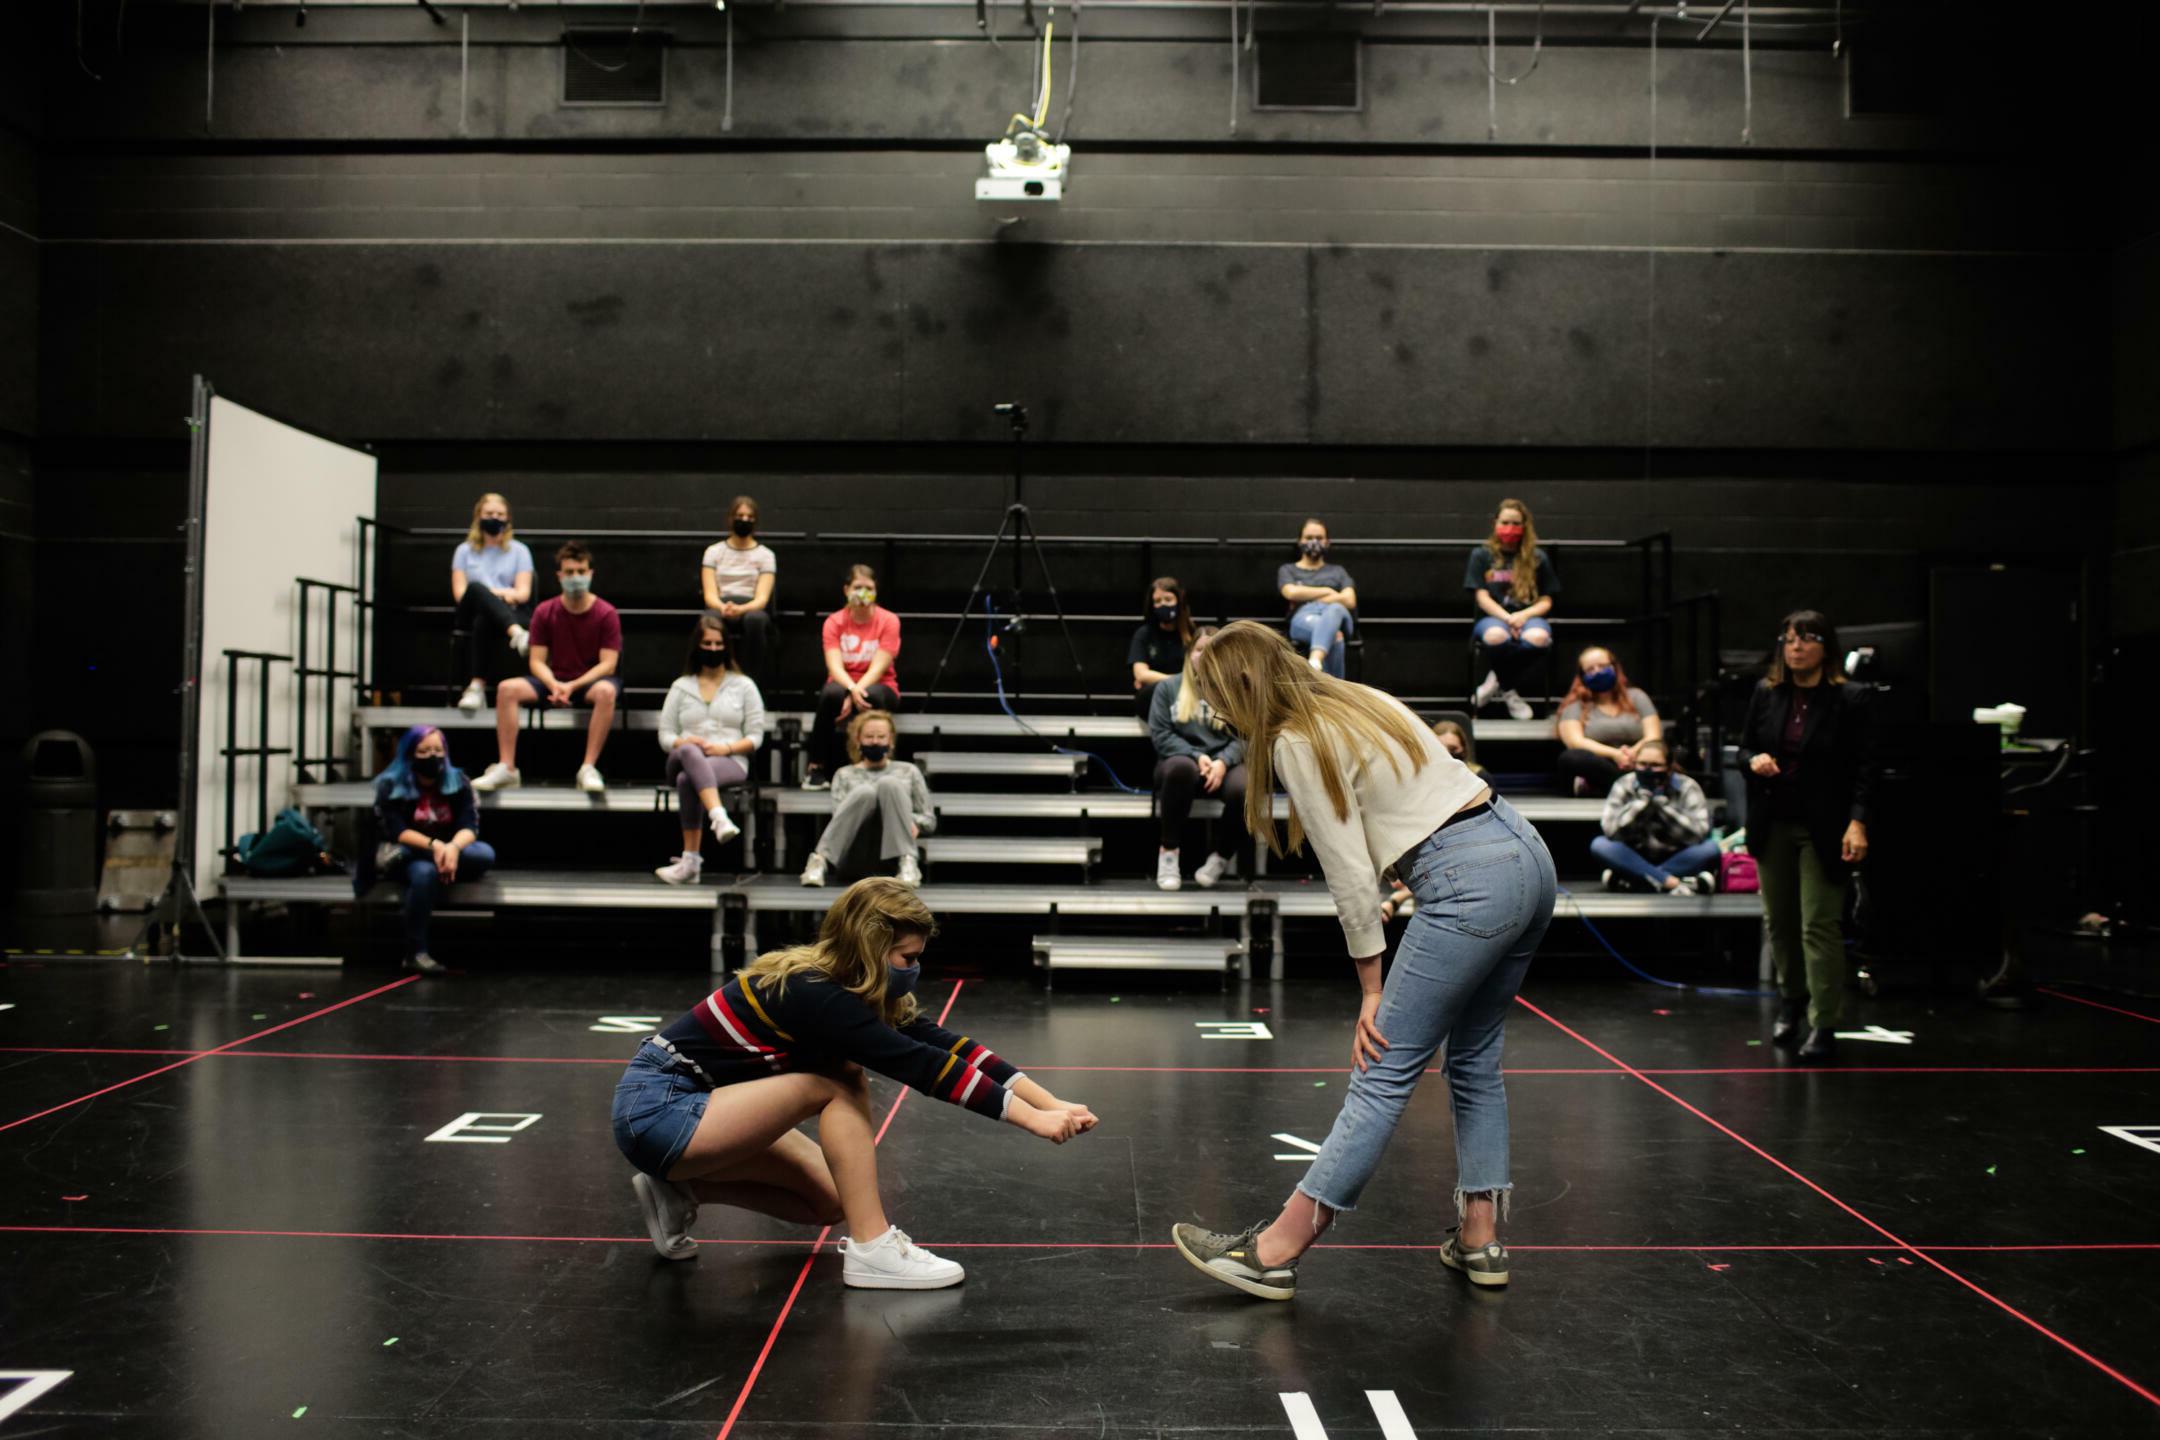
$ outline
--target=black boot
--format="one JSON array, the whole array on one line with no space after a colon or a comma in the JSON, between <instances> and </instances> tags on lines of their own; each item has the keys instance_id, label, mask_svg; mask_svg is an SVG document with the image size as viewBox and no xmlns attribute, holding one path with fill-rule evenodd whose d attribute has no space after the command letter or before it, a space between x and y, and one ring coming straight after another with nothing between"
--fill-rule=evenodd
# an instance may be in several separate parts
<instances>
[{"instance_id":1,"label":"black boot","mask_svg":"<svg viewBox=\"0 0 2160 1440\"><path fill-rule=\"evenodd\" d=\"M1807 1008L1807 1000L1780 999L1772 1031L1773 1042L1782 1045L1795 1043L1800 1035Z\"/></svg>"},{"instance_id":2,"label":"black boot","mask_svg":"<svg viewBox=\"0 0 2160 1440\"><path fill-rule=\"evenodd\" d=\"M1803 1044L1797 1053L1799 1058L1805 1060L1828 1060L1835 1056L1835 1036L1833 1030L1823 1027L1811 1027Z\"/></svg>"}]
</instances>

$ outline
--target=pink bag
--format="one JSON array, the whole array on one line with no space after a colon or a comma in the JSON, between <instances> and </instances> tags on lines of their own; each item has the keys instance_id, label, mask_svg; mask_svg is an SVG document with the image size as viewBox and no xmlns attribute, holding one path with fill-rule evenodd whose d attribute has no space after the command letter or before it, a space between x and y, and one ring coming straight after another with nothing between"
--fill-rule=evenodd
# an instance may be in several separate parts
<instances>
[{"instance_id":1,"label":"pink bag","mask_svg":"<svg viewBox=\"0 0 2160 1440\"><path fill-rule=\"evenodd\" d=\"M1729 893L1759 893L1757 865L1752 856L1744 852L1727 851L1721 854L1719 862L1718 890Z\"/></svg>"}]
</instances>

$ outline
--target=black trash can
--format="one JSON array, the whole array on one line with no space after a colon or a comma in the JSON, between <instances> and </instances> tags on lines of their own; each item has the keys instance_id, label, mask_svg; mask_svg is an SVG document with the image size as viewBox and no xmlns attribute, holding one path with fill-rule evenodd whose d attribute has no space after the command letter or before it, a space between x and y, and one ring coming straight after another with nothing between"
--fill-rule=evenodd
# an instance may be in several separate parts
<instances>
[{"instance_id":1,"label":"black trash can","mask_svg":"<svg viewBox=\"0 0 2160 1440\"><path fill-rule=\"evenodd\" d=\"M33 735L22 751L26 799L22 857L14 904L19 913L40 915L88 913L95 910L99 879L97 790L94 753L87 741L74 733L54 730Z\"/></svg>"}]
</instances>

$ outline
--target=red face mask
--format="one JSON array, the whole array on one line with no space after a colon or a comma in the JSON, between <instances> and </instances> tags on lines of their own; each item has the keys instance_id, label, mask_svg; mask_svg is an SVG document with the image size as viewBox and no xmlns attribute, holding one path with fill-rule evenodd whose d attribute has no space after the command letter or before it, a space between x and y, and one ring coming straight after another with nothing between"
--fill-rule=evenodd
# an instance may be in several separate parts
<instances>
[{"instance_id":1,"label":"red face mask","mask_svg":"<svg viewBox=\"0 0 2160 1440\"><path fill-rule=\"evenodd\" d=\"M1494 537L1503 548L1516 548L1523 539L1525 526L1518 524L1496 524L1493 531Z\"/></svg>"}]
</instances>

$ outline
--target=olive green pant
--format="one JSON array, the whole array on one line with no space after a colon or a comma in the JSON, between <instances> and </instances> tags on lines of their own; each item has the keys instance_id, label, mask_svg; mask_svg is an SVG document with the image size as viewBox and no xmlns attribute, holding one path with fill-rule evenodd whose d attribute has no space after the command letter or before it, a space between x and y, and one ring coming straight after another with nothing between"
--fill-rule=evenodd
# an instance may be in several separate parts
<instances>
[{"instance_id":1,"label":"olive green pant","mask_svg":"<svg viewBox=\"0 0 2160 1440\"><path fill-rule=\"evenodd\" d=\"M1805 825L1797 821L1774 821L1750 831L1750 851L1755 859L1778 992L1787 1000L1809 999L1809 1024L1816 1028L1834 1028L1840 1021L1844 1005L1846 968L1842 928L1845 885L1823 862Z\"/></svg>"}]
</instances>

